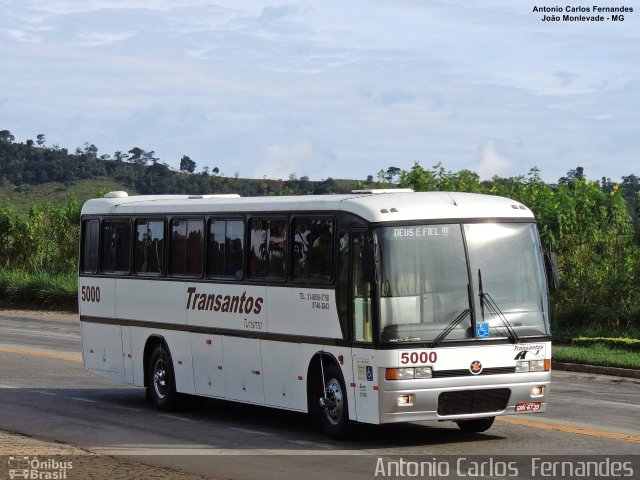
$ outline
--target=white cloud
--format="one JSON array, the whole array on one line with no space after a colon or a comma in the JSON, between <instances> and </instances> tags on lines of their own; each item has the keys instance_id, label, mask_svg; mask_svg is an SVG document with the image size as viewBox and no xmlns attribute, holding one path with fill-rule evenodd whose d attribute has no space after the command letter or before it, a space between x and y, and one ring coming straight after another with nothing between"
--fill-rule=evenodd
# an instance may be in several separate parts
<instances>
[{"instance_id":1,"label":"white cloud","mask_svg":"<svg viewBox=\"0 0 640 480\"><path fill-rule=\"evenodd\" d=\"M41 40L37 36L26 30L4 29L0 29L0 32L3 33L11 39L17 42L26 43L37 43Z\"/></svg>"},{"instance_id":2,"label":"white cloud","mask_svg":"<svg viewBox=\"0 0 640 480\"><path fill-rule=\"evenodd\" d=\"M473 170L475 170L483 180L489 179L495 175L506 177L519 173L519 167L517 162L502 153L498 151L495 140L488 140L481 146L480 153L480 162L474 166Z\"/></svg>"},{"instance_id":3,"label":"white cloud","mask_svg":"<svg viewBox=\"0 0 640 480\"><path fill-rule=\"evenodd\" d=\"M138 32L119 32L107 33L89 32L79 33L77 44L81 46L99 46L122 42L126 41L126 40L135 36Z\"/></svg>"},{"instance_id":4,"label":"white cloud","mask_svg":"<svg viewBox=\"0 0 640 480\"><path fill-rule=\"evenodd\" d=\"M602 121L605 121L614 119L614 116L610 114L598 114L594 115L591 115L587 117L590 119Z\"/></svg>"},{"instance_id":5,"label":"white cloud","mask_svg":"<svg viewBox=\"0 0 640 480\"><path fill-rule=\"evenodd\" d=\"M319 148L307 137L287 144L273 144L264 148L263 161L253 169L253 176L260 178L264 176L275 179L288 179L290 175L294 174L298 177L306 176L318 180L320 175L324 178L328 177L326 167L328 162L335 161L335 154Z\"/></svg>"}]
</instances>

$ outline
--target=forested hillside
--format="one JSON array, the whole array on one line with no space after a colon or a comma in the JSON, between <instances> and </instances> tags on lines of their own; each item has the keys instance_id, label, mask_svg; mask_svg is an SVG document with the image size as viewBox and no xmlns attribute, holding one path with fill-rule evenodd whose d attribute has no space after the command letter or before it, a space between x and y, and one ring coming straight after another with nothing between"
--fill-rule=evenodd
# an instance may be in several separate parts
<instances>
[{"instance_id":1,"label":"forested hillside","mask_svg":"<svg viewBox=\"0 0 640 480\"><path fill-rule=\"evenodd\" d=\"M50 182L58 182L69 186L82 180L107 177L140 194L174 194L235 193L245 196L257 196L275 194L318 194L348 191L357 187L358 181L337 182L330 178L322 181L311 181L306 177L297 178L293 172L286 180L270 179L242 179L236 174L231 178L220 175L218 167L201 169L200 173L195 173L197 164L186 155L182 157L180 171L175 171L155 156L154 151L148 151L135 147L126 152L117 151L112 155L98 155L97 146L88 143L72 152L58 146L47 147L45 136L41 134L36 137L36 141L28 140L24 143L16 143L9 130L1 130L0 135L0 186L5 185L13 186L19 192L26 185L38 185Z\"/></svg>"},{"instance_id":2,"label":"forested hillside","mask_svg":"<svg viewBox=\"0 0 640 480\"><path fill-rule=\"evenodd\" d=\"M138 147L98 156L98 149L94 144L86 143L72 152L56 145L47 146L45 134L38 134L35 140L17 143L9 130L0 130L0 187L13 190L17 195L29 186L57 182L66 186L68 191L75 191L71 187L83 180L108 178L107 185L122 185L130 191L139 194L168 194L236 193L245 196L304 194L346 193L357 188L389 187L401 181L403 170L393 166L363 175L363 179L337 180L330 178L320 181L313 181L304 176L298 178L294 172L290 173L287 179L254 179L240 178L237 173L231 177L220 175L218 166L211 169L204 167L196 174L197 165L187 154L181 158L179 171L170 168L167 164L156 157L154 151L146 151ZM465 179L474 188L490 191L493 183L497 181L517 184L524 179L519 177L507 179L494 178L490 181L480 182L476 173L466 170L455 173L447 172L439 164L434 167L433 178L439 177L446 181L442 185L432 184L418 185L419 189L451 189L464 188ZM616 186L625 199L634 222L639 218L640 206L638 195L640 188L640 178L631 173L616 183L609 178L589 180L596 183L607 194ZM577 167L558 180L552 187L587 178L586 173L581 167ZM459 178L460 183L450 179Z\"/></svg>"}]
</instances>

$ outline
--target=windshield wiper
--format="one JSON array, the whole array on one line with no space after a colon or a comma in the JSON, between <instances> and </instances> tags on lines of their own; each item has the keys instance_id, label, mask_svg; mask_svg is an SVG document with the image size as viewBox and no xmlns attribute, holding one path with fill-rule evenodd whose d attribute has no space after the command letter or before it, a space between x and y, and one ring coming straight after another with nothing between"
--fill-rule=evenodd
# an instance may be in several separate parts
<instances>
[{"instance_id":1,"label":"windshield wiper","mask_svg":"<svg viewBox=\"0 0 640 480\"><path fill-rule=\"evenodd\" d=\"M447 327L434 339L429 348L434 348L448 336L451 332L457 326L468 316L470 312L469 307L460 313L457 317L453 319Z\"/></svg>"},{"instance_id":2,"label":"windshield wiper","mask_svg":"<svg viewBox=\"0 0 640 480\"><path fill-rule=\"evenodd\" d=\"M484 292L482 282L481 270L478 269L479 294L482 322L484 323L485 316L484 309L486 304L487 308L491 314L498 317L502 322L508 333L512 343L519 343L519 338L515 331L500 308L498 306L489 293Z\"/></svg>"}]
</instances>

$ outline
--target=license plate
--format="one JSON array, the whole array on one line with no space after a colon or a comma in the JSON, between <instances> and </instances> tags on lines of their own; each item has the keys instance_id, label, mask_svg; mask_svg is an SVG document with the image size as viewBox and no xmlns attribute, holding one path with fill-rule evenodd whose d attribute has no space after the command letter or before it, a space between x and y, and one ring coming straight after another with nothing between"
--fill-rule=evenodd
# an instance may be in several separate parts
<instances>
[{"instance_id":1,"label":"license plate","mask_svg":"<svg viewBox=\"0 0 640 480\"><path fill-rule=\"evenodd\" d=\"M520 403L516 404L515 409L516 412L525 412L536 411L540 410L541 406L541 402L527 402L523 403Z\"/></svg>"}]
</instances>

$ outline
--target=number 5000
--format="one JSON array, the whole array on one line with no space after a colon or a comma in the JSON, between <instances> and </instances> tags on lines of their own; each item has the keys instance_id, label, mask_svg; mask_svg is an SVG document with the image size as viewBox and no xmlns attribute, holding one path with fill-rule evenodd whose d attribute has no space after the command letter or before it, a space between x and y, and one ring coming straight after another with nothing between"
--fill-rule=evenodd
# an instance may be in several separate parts
<instances>
[{"instance_id":1,"label":"number 5000","mask_svg":"<svg viewBox=\"0 0 640 480\"><path fill-rule=\"evenodd\" d=\"M100 302L100 287L96 286L82 286L81 291L81 300L88 302Z\"/></svg>"},{"instance_id":2,"label":"number 5000","mask_svg":"<svg viewBox=\"0 0 640 480\"><path fill-rule=\"evenodd\" d=\"M414 351L415 352L401 352L401 363L406 365L407 364L418 364L437 363L437 353L434 351L422 351L418 352Z\"/></svg>"}]
</instances>

